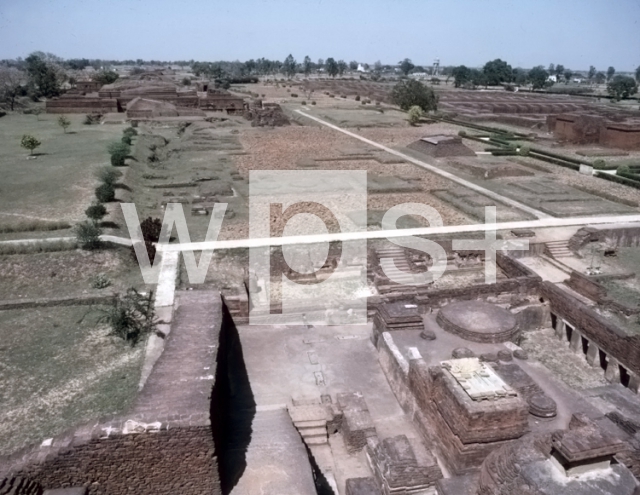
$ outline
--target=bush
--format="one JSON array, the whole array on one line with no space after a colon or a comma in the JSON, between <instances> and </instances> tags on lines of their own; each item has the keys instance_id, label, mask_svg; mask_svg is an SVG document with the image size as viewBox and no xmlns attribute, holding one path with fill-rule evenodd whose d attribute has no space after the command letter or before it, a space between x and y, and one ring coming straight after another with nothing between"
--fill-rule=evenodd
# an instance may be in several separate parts
<instances>
[{"instance_id":1,"label":"bush","mask_svg":"<svg viewBox=\"0 0 640 495\"><path fill-rule=\"evenodd\" d=\"M101 203L105 203L112 202L115 198L115 190L112 184L103 183L95 189L95 195L97 200Z\"/></svg>"},{"instance_id":2,"label":"bush","mask_svg":"<svg viewBox=\"0 0 640 495\"><path fill-rule=\"evenodd\" d=\"M128 127L123 131L123 135L127 135L131 137L139 135L136 129L132 127Z\"/></svg>"},{"instance_id":3,"label":"bush","mask_svg":"<svg viewBox=\"0 0 640 495\"><path fill-rule=\"evenodd\" d=\"M294 97L298 97L298 94L294 93L290 93L292 94L289 96L296 98Z\"/></svg>"},{"instance_id":4,"label":"bush","mask_svg":"<svg viewBox=\"0 0 640 495\"><path fill-rule=\"evenodd\" d=\"M145 295L130 287L124 295L115 298L113 307L105 311L100 321L108 323L111 328L113 334L134 346L138 342L146 335L154 331L157 324L153 302L153 291L149 295Z\"/></svg>"},{"instance_id":5,"label":"bush","mask_svg":"<svg viewBox=\"0 0 640 495\"><path fill-rule=\"evenodd\" d=\"M182 83L184 86L188 86L191 85L191 79L187 77L186 77L182 79Z\"/></svg>"},{"instance_id":6,"label":"bush","mask_svg":"<svg viewBox=\"0 0 640 495\"><path fill-rule=\"evenodd\" d=\"M105 206L101 203L94 203L85 210L85 213L87 217L96 223L98 222L107 215L107 210Z\"/></svg>"},{"instance_id":7,"label":"bush","mask_svg":"<svg viewBox=\"0 0 640 495\"><path fill-rule=\"evenodd\" d=\"M108 145L107 150L111 155L120 153L121 154L129 155L130 151L130 146L121 141L119 142L115 142Z\"/></svg>"},{"instance_id":8,"label":"bush","mask_svg":"<svg viewBox=\"0 0 640 495\"><path fill-rule=\"evenodd\" d=\"M458 136L462 137L466 137L467 135L466 131L462 130L460 132L459 130Z\"/></svg>"},{"instance_id":9,"label":"bush","mask_svg":"<svg viewBox=\"0 0 640 495\"><path fill-rule=\"evenodd\" d=\"M312 101L311 104L312 105L316 105L316 101Z\"/></svg>"},{"instance_id":10,"label":"bush","mask_svg":"<svg viewBox=\"0 0 640 495\"><path fill-rule=\"evenodd\" d=\"M360 101L361 98L360 95L356 95L355 100L356 101Z\"/></svg>"},{"instance_id":11,"label":"bush","mask_svg":"<svg viewBox=\"0 0 640 495\"><path fill-rule=\"evenodd\" d=\"M108 278L105 273L99 273L91 280L91 284L92 288L97 289L102 289L110 286L111 282Z\"/></svg>"},{"instance_id":12,"label":"bush","mask_svg":"<svg viewBox=\"0 0 640 495\"><path fill-rule=\"evenodd\" d=\"M100 237L102 233L101 229L93 222L89 221L85 221L76 225L75 229L76 238L78 243L82 249L92 250L100 248L102 244Z\"/></svg>"},{"instance_id":13,"label":"bush","mask_svg":"<svg viewBox=\"0 0 640 495\"><path fill-rule=\"evenodd\" d=\"M593 168L597 170L601 170L606 168L606 164L605 160L601 159L596 159L593 163Z\"/></svg>"},{"instance_id":14,"label":"bush","mask_svg":"<svg viewBox=\"0 0 640 495\"><path fill-rule=\"evenodd\" d=\"M30 155L34 154L33 153L33 150L40 146L41 142L37 139L34 137L30 135L23 135L21 141L21 147L22 147L30 151Z\"/></svg>"},{"instance_id":15,"label":"bush","mask_svg":"<svg viewBox=\"0 0 640 495\"><path fill-rule=\"evenodd\" d=\"M102 183L114 185L118 181L116 180L122 176L122 174L120 171L108 166L104 166L97 170L95 174L96 176Z\"/></svg>"},{"instance_id":16,"label":"bush","mask_svg":"<svg viewBox=\"0 0 640 495\"><path fill-rule=\"evenodd\" d=\"M127 156L128 155L122 154L112 154L110 158L111 164L113 166L118 167L125 166L125 160Z\"/></svg>"},{"instance_id":17,"label":"bush","mask_svg":"<svg viewBox=\"0 0 640 495\"><path fill-rule=\"evenodd\" d=\"M87 114L83 123L85 125L92 125L99 124L102 117L102 115L100 114Z\"/></svg>"},{"instance_id":18,"label":"bush","mask_svg":"<svg viewBox=\"0 0 640 495\"><path fill-rule=\"evenodd\" d=\"M62 230L70 228L71 226L68 222L62 221L45 221L37 219L30 219L7 225L0 225L0 234L5 233L22 232L45 231Z\"/></svg>"},{"instance_id":19,"label":"bush","mask_svg":"<svg viewBox=\"0 0 640 495\"><path fill-rule=\"evenodd\" d=\"M303 100L301 103L302 105L306 105L306 101Z\"/></svg>"},{"instance_id":20,"label":"bush","mask_svg":"<svg viewBox=\"0 0 640 495\"><path fill-rule=\"evenodd\" d=\"M528 146L521 146L519 149L519 154L522 156L528 156L530 152L530 147Z\"/></svg>"},{"instance_id":21,"label":"bush","mask_svg":"<svg viewBox=\"0 0 640 495\"><path fill-rule=\"evenodd\" d=\"M393 102L403 110L408 110L413 106L418 106L425 112L433 111L437 110L438 99L433 90L433 89L416 80L410 79L400 81L394 86L391 94Z\"/></svg>"},{"instance_id":22,"label":"bush","mask_svg":"<svg viewBox=\"0 0 640 495\"><path fill-rule=\"evenodd\" d=\"M420 120L423 114L422 110L419 106L415 105L410 108L408 112L408 119L411 126L416 125Z\"/></svg>"},{"instance_id":23,"label":"bush","mask_svg":"<svg viewBox=\"0 0 640 495\"><path fill-rule=\"evenodd\" d=\"M129 135L124 135L121 139L122 143L123 143L129 146L132 144L131 136Z\"/></svg>"},{"instance_id":24,"label":"bush","mask_svg":"<svg viewBox=\"0 0 640 495\"><path fill-rule=\"evenodd\" d=\"M58 125L62 127L64 132L65 133L66 133L66 129L70 126L71 123L67 117L63 115L61 115L57 120Z\"/></svg>"},{"instance_id":25,"label":"bush","mask_svg":"<svg viewBox=\"0 0 640 495\"><path fill-rule=\"evenodd\" d=\"M158 243L162 228L162 221L157 218L147 217L140 225L143 237L146 242Z\"/></svg>"}]
</instances>

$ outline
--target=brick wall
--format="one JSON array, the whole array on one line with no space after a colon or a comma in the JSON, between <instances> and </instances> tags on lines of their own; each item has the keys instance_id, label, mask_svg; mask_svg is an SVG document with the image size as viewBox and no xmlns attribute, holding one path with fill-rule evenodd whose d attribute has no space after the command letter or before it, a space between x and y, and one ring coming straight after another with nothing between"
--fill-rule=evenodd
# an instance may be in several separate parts
<instances>
[{"instance_id":1,"label":"brick wall","mask_svg":"<svg viewBox=\"0 0 640 495\"><path fill-rule=\"evenodd\" d=\"M607 354L612 356L628 369L640 375L640 337L635 335L631 336L627 335L624 330L618 327L612 322L601 316L588 306L570 295L550 282L544 282L542 286L542 293L550 302L552 312L565 320L587 338L592 341Z\"/></svg>"}]
</instances>

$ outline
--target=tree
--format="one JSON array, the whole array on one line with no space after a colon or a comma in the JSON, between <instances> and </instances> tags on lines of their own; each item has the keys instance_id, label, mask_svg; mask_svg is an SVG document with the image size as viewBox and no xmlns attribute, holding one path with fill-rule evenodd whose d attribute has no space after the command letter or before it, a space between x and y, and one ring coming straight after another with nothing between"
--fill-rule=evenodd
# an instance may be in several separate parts
<instances>
[{"instance_id":1,"label":"tree","mask_svg":"<svg viewBox=\"0 0 640 495\"><path fill-rule=\"evenodd\" d=\"M331 57L326 60L325 65L327 73L332 77L335 78L339 71L338 67L338 63Z\"/></svg>"},{"instance_id":2,"label":"tree","mask_svg":"<svg viewBox=\"0 0 640 495\"><path fill-rule=\"evenodd\" d=\"M101 203L95 202L85 210L85 215L95 223L97 223L104 218L107 214L107 210L105 206Z\"/></svg>"},{"instance_id":3,"label":"tree","mask_svg":"<svg viewBox=\"0 0 640 495\"><path fill-rule=\"evenodd\" d=\"M113 71L104 70L93 75L92 79L102 85L112 84L119 78L119 74Z\"/></svg>"},{"instance_id":4,"label":"tree","mask_svg":"<svg viewBox=\"0 0 640 495\"><path fill-rule=\"evenodd\" d=\"M312 70L312 63L310 58L307 54L304 59L303 64L303 71L305 75L305 76L309 76Z\"/></svg>"},{"instance_id":5,"label":"tree","mask_svg":"<svg viewBox=\"0 0 640 495\"><path fill-rule=\"evenodd\" d=\"M382 65L380 61L381 60L379 60L374 63L373 73L372 71L371 79L375 81L379 80L381 78L382 72Z\"/></svg>"},{"instance_id":6,"label":"tree","mask_svg":"<svg viewBox=\"0 0 640 495\"><path fill-rule=\"evenodd\" d=\"M297 63L292 54L289 54L284 61L283 66L283 71L288 78L290 79L295 75Z\"/></svg>"},{"instance_id":7,"label":"tree","mask_svg":"<svg viewBox=\"0 0 640 495\"><path fill-rule=\"evenodd\" d=\"M513 72L512 67L504 61L500 59L496 59L486 63L482 71L486 79L486 85L498 85L505 82L512 82Z\"/></svg>"},{"instance_id":8,"label":"tree","mask_svg":"<svg viewBox=\"0 0 640 495\"><path fill-rule=\"evenodd\" d=\"M337 63L338 68L338 72L340 76L342 76L346 70L348 66L346 62L343 60L339 60Z\"/></svg>"},{"instance_id":9,"label":"tree","mask_svg":"<svg viewBox=\"0 0 640 495\"><path fill-rule=\"evenodd\" d=\"M454 86L457 88L463 86L470 81L471 77L471 73L470 69L463 65L452 68L452 73L454 80Z\"/></svg>"},{"instance_id":10,"label":"tree","mask_svg":"<svg viewBox=\"0 0 640 495\"><path fill-rule=\"evenodd\" d=\"M115 192L114 185L112 184L103 183L95 189L95 195L97 200L101 203L106 203L111 202L115 200Z\"/></svg>"},{"instance_id":11,"label":"tree","mask_svg":"<svg viewBox=\"0 0 640 495\"><path fill-rule=\"evenodd\" d=\"M478 86L488 86L488 76L484 72L477 69L470 69L470 81L474 89Z\"/></svg>"},{"instance_id":12,"label":"tree","mask_svg":"<svg viewBox=\"0 0 640 495\"><path fill-rule=\"evenodd\" d=\"M113 306L105 311L99 321L109 324L113 334L134 346L146 335L155 331L157 324L156 314L153 302L153 291L146 295L139 292L134 288L129 288L125 295L116 297Z\"/></svg>"},{"instance_id":13,"label":"tree","mask_svg":"<svg viewBox=\"0 0 640 495\"><path fill-rule=\"evenodd\" d=\"M425 112L436 111L438 100L432 88L428 87L419 81L412 79L404 79L397 83L393 88L391 94L392 101L402 109L407 110L416 105Z\"/></svg>"},{"instance_id":14,"label":"tree","mask_svg":"<svg viewBox=\"0 0 640 495\"><path fill-rule=\"evenodd\" d=\"M525 85L527 82L527 78L528 76L527 71L521 68L517 68L513 69L513 81L518 85Z\"/></svg>"},{"instance_id":15,"label":"tree","mask_svg":"<svg viewBox=\"0 0 640 495\"><path fill-rule=\"evenodd\" d=\"M610 66L607 70L607 81L610 81L613 77L615 73L615 68L612 66Z\"/></svg>"},{"instance_id":16,"label":"tree","mask_svg":"<svg viewBox=\"0 0 640 495\"><path fill-rule=\"evenodd\" d=\"M77 224L74 229L78 243L79 243L82 249L91 250L100 248L102 244L100 237L102 231L96 223L91 221L84 221Z\"/></svg>"},{"instance_id":17,"label":"tree","mask_svg":"<svg viewBox=\"0 0 640 495\"><path fill-rule=\"evenodd\" d=\"M415 66L409 58L405 58L403 61L399 62L399 67L402 72L406 77L409 73Z\"/></svg>"},{"instance_id":18,"label":"tree","mask_svg":"<svg viewBox=\"0 0 640 495\"><path fill-rule=\"evenodd\" d=\"M25 89L23 86L26 81L25 73L13 67L4 67L4 66L0 68L0 99L8 105L10 110L14 111L15 102L17 97L25 93Z\"/></svg>"},{"instance_id":19,"label":"tree","mask_svg":"<svg viewBox=\"0 0 640 495\"><path fill-rule=\"evenodd\" d=\"M595 76L597 71L595 67L596 66L590 66L588 73L588 80L591 81L593 80Z\"/></svg>"},{"instance_id":20,"label":"tree","mask_svg":"<svg viewBox=\"0 0 640 495\"><path fill-rule=\"evenodd\" d=\"M184 77L182 80L182 84L185 86L190 86L191 84L191 79L188 77Z\"/></svg>"},{"instance_id":21,"label":"tree","mask_svg":"<svg viewBox=\"0 0 640 495\"><path fill-rule=\"evenodd\" d=\"M530 70L528 74L528 80L532 85L532 90L540 89L544 88L547 82L549 77L549 73L545 70L543 66L537 66Z\"/></svg>"},{"instance_id":22,"label":"tree","mask_svg":"<svg viewBox=\"0 0 640 495\"><path fill-rule=\"evenodd\" d=\"M598 84L603 84L606 80L606 75L602 72L597 72L595 75L595 82Z\"/></svg>"},{"instance_id":23,"label":"tree","mask_svg":"<svg viewBox=\"0 0 640 495\"><path fill-rule=\"evenodd\" d=\"M553 63L549 64L549 65L547 70L549 74L554 74L556 70L555 65Z\"/></svg>"},{"instance_id":24,"label":"tree","mask_svg":"<svg viewBox=\"0 0 640 495\"><path fill-rule=\"evenodd\" d=\"M558 80L564 76L565 68L562 64L557 64L555 68L555 75L557 76Z\"/></svg>"},{"instance_id":25,"label":"tree","mask_svg":"<svg viewBox=\"0 0 640 495\"><path fill-rule=\"evenodd\" d=\"M354 71L358 69L358 62L356 61L350 61L349 64L349 69L352 71Z\"/></svg>"},{"instance_id":26,"label":"tree","mask_svg":"<svg viewBox=\"0 0 640 495\"><path fill-rule=\"evenodd\" d=\"M25 61L29 78L29 86L35 97L44 97L48 98L60 95L60 86L56 71L51 65L47 63L37 54L31 54Z\"/></svg>"},{"instance_id":27,"label":"tree","mask_svg":"<svg viewBox=\"0 0 640 495\"><path fill-rule=\"evenodd\" d=\"M635 78L638 83L640 83L640 67L639 65L636 69L635 74Z\"/></svg>"},{"instance_id":28,"label":"tree","mask_svg":"<svg viewBox=\"0 0 640 495\"><path fill-rule=\"evenodd\" d=\"M410 125L415 126L420 120L423 114L421 107L414 105L409 109L408 114L408 118Z\"/></svg>"},{"instance_id":29,"label":"tree","mask_svg":"<svg viewBox=\"0 0 640 495\"><path fill-rule=\"evenodd\" d=\"M570 81L573 75L573 71L569 69L566 69L564 72L565 83L571 82Z\"/></svg>"},{"instance_id":30,"label":"tree","mask_svg":"<svg viewBox=\"0 0 640 495\"><path fill-rule=\"evenodd\" d=\"M607 92L617 101L628 98L638 91L638 85L634 78L627 76L618 75L613 77L612 81L607 84Z\"/></svg>"},{"instance_id":31,"label":"tree","mask_svg":"<svg viewBox=\"0 0 640 495\"><path fill-rule=\"evenodd\" d=\"M30 135L23 135L22 139L21 140L21 147L22 147L30 151L30 156L33 155L33 150L34 150L41 145L40 141L34 137Z\"/></svg>"},{"instance_id":32,"label":"tree","mask_svg":"<svg viewBox=\"0 0 640 495\"><path fill-rule=\"evenodd\" d=\"M57 120L58 125L62 127L64 132L65 133L66 133L66 129L70 126L71 123L68 118L67 118L63 115L61 115Z\"/></svg>"}]
</instances>

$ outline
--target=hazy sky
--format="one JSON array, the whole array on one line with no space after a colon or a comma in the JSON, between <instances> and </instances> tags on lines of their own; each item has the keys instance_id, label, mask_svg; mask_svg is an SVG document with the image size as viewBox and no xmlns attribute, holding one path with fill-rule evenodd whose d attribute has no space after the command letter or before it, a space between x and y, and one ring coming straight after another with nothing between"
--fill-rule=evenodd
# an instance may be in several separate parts
<instances>
[{"instance_id":1,"label":"hazy sky","mask_svg":"<svg viewBox=\"0 0 640 495\"><path fill-rule=\"evenodd\" d=\"M299 62L307 55L314 59L332 57L338 59L390 63L409 57L418 65L431 64L437 56L442 64L478 66L491 59L502 58L514 66L530 67L541 64L560 63L575 70L587 69L591 64L604 71L611 64L619 71L629 71L640 65L640 0L292 0L37 0L0 0L0 58L24 57L38 49L67 58L194 60L244 60L263 57L282 60L291 52Z\"/></svg>"}]
</instances>

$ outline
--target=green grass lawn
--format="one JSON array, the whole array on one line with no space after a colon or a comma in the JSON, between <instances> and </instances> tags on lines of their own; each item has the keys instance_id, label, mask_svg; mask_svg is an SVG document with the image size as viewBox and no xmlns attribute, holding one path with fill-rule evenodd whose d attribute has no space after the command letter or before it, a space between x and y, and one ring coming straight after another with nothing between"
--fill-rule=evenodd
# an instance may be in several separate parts
<instances>
[{"instance_id":1,"label":"green grass lawn","mask_svg":"<svg viewBox=\"0 0 640 495\"><path fill-rule=\"evenodd\" d=\"M97 322L101 314L98 307L67 307L0 311L0 427L0 455L10 454L24 445L39 443L72 427L102 416L119 413L128 408L136 395L143 356L144 342L134 348L110 335L107 327Z\"/></svg>"},{"instance_id":2,"label":"green grass lawn","mask_svg":"<svg viewBox=\"0 0 640 495\"><path fill-rule=\"evenodd\" d=\"M124 125L82 125L85 115L66 115L72 123L65 134L57 122L58 115L44 114L38 118L34 115L11 114L0 118L0 203L0 224L6 224L32 218L75 222L83 217L83 212L92 200L97 181L93 173L98 167L109 164L109 156L106 150L107 144L120 139ZM32 135L43 143L34 151L37 159L27 159L29 152L19 145L23 134ZM48 235L56 236L55 230Z\"/></svg>"}]
</instances>

